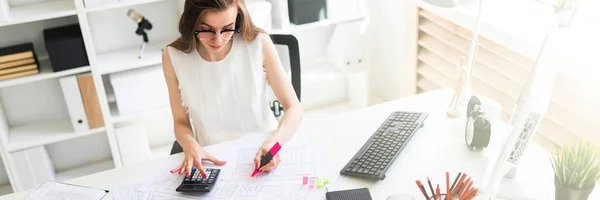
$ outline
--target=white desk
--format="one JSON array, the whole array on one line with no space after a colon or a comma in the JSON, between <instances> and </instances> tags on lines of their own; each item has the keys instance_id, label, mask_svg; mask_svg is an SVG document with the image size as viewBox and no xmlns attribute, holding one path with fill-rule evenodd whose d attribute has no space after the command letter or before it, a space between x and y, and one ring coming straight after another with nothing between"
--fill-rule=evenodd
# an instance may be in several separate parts
<instances>
[{"instance_id":1,"label":"white desk","mask_svg":"<svg viewBox=\"0 0 600 200\"><path fill-rule=\"evenodd\" d=\"M329 156L329 168L325 171L325 175L330 178L339 178L356 187L368 187L375 200L383 200L389 195L397 193L410 193L418 199L424 199L415 185L415 180L419 179L425 182L428 175L434 183L445 183L445 171L451 172L451 180L459 172L465 172L476 179L480 179L480 169L485 168L487 162L495 160L491 149L499 147L496 138L492 139L497 143L492 143L485 152L471 152L465 148L463 132L457 131L452 131L461 129L457 120L446 118L445 113L446 107L452 94L451 90L439 90L432 92L426 93L322 119L308 119L304 121L297 134L310 133L318 133L328 137L330 144L327 149ZM364 143L388 115L395 110L417 111L428 112L429 116L424 126L404 149L386 174L387 178L381 181L375 182L339 176L339 171ZM517 181L526 186L528 190L534 192L538 199L550 200L554 199L553 174L549 161L547 152L533 142L523 155L516 179L511 181ZM141 163L136 166L115 169L74 179L66 182L91 187L108 188L129 183L143 178L167 167L172 168L181 162L182 154L177 154ZM207 150L217 157L226 155L229 142L206 147ZM30 191L26 191L1 197L0 200L24 199ZM600 193L597 189L589 199L600 199ZM494 134L498 136L506 133L498 131Z\"/></svg>"}]
</instances>

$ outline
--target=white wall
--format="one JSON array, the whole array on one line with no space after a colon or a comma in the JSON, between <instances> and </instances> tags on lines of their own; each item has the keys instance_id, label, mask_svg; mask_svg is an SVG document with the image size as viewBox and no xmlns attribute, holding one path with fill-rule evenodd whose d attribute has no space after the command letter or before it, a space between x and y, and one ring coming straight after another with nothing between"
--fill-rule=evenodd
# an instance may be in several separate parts
<instances>
[{"instance_id":1,"label":"white wall","mask_svg":"<svg viewBox=\"0 0 600 200\"><path fill-rule=\"evenodd\" d=\"M395 99L400 97L401 72L401 68L404 52L404 34L403 1L393 0L377 0L368 2L369 24L367 32L369 39L367 46L369 51L370 85L371 94L388 100Z\"/></svg>"}]
</instances>

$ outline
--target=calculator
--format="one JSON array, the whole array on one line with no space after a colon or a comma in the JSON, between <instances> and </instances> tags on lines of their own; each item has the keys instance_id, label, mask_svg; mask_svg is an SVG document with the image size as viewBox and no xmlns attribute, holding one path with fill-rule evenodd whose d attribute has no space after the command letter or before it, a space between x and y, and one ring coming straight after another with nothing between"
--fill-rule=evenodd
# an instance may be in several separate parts
<instances>
[{"instance_id":1,"label":"calculator","mask_svg":"<svg viewBox=\"0 0 600 200\"><path fill-rule=\"evenodd\" d=\"M209 192L213 187L216 182L220 172L220 169L205 168L206 174L206 178L203 178L200 170L195 169L197 168L192 168L190 175L185 177L182 181L180 185L176 189L176 191L181 192Z\"/></svg>"}]
</instances>

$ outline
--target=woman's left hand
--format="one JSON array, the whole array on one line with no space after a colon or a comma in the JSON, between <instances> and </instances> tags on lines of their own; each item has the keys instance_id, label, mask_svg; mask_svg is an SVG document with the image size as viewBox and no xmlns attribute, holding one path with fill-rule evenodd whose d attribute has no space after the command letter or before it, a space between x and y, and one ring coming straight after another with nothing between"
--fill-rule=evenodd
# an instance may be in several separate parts
<instances>
[{"instance_id":1,"label":"woman's left hand","mask_svg":"<svg viewBox=\"0 0 600 200\"><path fill-rule=\"evenodd\" d=\"M267 140L262 144L257 153L254 160L255 164L255 169L258 169L260 173L264 171L268 172L274 170L279 165L281 161L280 156L281 155L277 154L272 158L270 162L263 166L263 167L259 168L260 166L261 160L264 155L274 146L276 142L274 141Z\"/></svg>"}]
</instances>

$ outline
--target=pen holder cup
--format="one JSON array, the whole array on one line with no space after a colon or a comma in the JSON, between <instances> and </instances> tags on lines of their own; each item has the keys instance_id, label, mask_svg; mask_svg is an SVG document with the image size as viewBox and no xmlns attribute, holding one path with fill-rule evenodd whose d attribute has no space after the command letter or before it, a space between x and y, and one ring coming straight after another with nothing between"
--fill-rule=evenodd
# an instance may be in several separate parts
<instances>
[{"instance_id":1,"label":"pen holder cup","mask_svg":"<svg viewBox=\"0 0 600 200\"><path fill-rule=\"evenodd\" d=\"M440 194L441 198L442 199L436 199L436 196L435 195L428 198L428 200L446 200L446 194ZM458 198L454 198L457 200L458 200ZM450 199L453 200L455 199Z\"/></svg>"}]
</instances>

